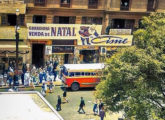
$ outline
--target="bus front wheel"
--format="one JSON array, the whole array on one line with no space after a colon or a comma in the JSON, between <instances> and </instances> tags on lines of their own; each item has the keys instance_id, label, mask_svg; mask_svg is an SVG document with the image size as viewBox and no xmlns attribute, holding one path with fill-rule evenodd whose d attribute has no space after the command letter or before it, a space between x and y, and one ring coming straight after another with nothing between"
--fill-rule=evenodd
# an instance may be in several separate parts
<instances>
[{"instance_id":1,"label":"bus front wheel","mask_svg":"<svg viewBox=\"0 0 165 120\"><path fill-rule=\"evenodd\" d=\"M71 88L74 92L75 91L79 90L79 84L77 83L72 83Z\"/></svg>"}]
</instances>

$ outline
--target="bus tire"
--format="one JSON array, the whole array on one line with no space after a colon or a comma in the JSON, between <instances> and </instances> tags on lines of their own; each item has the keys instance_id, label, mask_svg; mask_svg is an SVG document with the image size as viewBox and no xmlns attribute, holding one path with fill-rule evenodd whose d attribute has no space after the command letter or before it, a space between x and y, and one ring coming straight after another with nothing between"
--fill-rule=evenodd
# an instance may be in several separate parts
<instances>
[{"instance_id":1,"label":"bus tire","mask_svg":"<svg viewBox=\"0 0 165 120\"><path fill-rule=\"evenodd\" d=\"M74 92L75 91L79 90L80 87L78 83L74 82L76 83L72 83L71 88Z\"/></svg>"}]
</instances>

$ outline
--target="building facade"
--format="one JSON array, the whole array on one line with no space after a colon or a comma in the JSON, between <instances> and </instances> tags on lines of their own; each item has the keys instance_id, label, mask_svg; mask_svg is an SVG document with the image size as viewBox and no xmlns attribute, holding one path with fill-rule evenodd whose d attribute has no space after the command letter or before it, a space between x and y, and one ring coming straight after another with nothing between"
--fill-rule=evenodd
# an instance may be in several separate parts
<instances>
[{"instance_id":1,"label":"building facade","mask_svg":"<svg viewBox=\"0 0 165 120\"><path fill-rule=\"evenodd\" d=\"M0 6L4 7L0 7L0 29L7 31L11 26L13 30L16 23L12 21L16 19L15 10L17 8L19 8L21 12L19 16L19 24L21 25L20 34L20 38L22 41L22 45L27 48L22 50L28 49L29 53L21 55L23 60L22 61L28 63L37 65L38 67L44 65L45 62L50 59L58 60L62 64L66 63L89 62L100 62L101 54L105 52L104 48L106 48L108 54L111 54L118 46L113 45L104 47L100 45L95 46L87 45L79 45L77 39L69 38L65 39L64 37L51 39L52 38L38 39L28 38L27 24L31 23L34 24L50 25L65 26L69 25L73 26L82 25L102 25L102 29L100 34L104 35L105 34L118 34L120 33L124 34L129 31L129 34L132 34L132 32L140 27L140 22L143 16L147 16L152 12L161 12L165 11L165 3L161 0L99 0L0 0ZM14 30L11 36L5 35L5 32L3 32L3 36L2 38L0 32L0 45L4 45L3 41L9 45L14 41ZM3 57L8 57L11 55L5 53ZM24 27L26 32L21 33L23 30ZM46 52L51 49L51 53ZM24 36L21 38L21 34ZM7 51L9 49L6 47ZM0 48L2 51L4 49Z\"/></svg>"}]
</instances>

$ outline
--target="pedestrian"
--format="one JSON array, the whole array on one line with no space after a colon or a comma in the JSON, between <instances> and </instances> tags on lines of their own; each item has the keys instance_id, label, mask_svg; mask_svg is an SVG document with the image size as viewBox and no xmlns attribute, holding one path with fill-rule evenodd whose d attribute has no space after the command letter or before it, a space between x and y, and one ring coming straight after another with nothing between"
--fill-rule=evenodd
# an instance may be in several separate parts
<instances>
[{"instance_id":1,"label":"pedestrian","mask_svg":"<svg viewBox=\"0 0 165 120\"><path fill-rule=\"evenodd\" d=\"M47 86L45 83L45 81L42 85L42 87L41 94L45 97L46 96Z\"/></svg>"},{"instance_id":2,"label":"pedestrian","mask_svg":"<svg viewBox=\"0 0 165 120\"><path fill-rule=\"evenodd\" d=\"M23 86L24 84L24 78L26 71L27 73L27 68L26 64L23 63L22 70L21 78L22 84Z\"/></svg>"},{"instance_id":3,"label":"pedestrian","mask_svg":"<svg viewBox=\"0 0 165 120\"><path fill-rule=\"evenodd\" d=\"M30 71L29 73L28 69L24 75L24 86L29 86L30 82L30 78L31 80L30 75Z\"/></svg>"},{"instance_id":4,"label":"pedestrian","mask_svg":"<svg viewBox=\"0 0 165 120\"><path fill-rule=\"evenodd\" d=\"M43 69L43 75L42 75L44 80L47 81L47 77L45 69Z\"/></svg>"},{"instance_id":5,"label":"pedestrian","mask_svg":"<svg viewBox=\"0 0 165 120\"><path fill-rule=\"evenodd\" d=\"M49 90L51 94L53 91L53 85L54 87L53 82L51 79L49 82Z\"/></svg>"},{"instance_id":6,"label":"pedestrian","mask_svg":"<svg viewBox=\"0 0 165 120\"><path fill-rule=\"evenodd\" d=\"M103 100L100 100L99 107L99 113L100 111L104 105L102 101Z\"/></svg>"},{"instance_id":7,"label":"pedestrian","mask_svg":"<svg viewBox=\"0 0 165 120\"><path fill-rule=\"evenodd\" d=\"M10 88L13 81L14 71L12 68L13 67L9 67L8 78L9 82L9 86Z\"/></svg>"},{"instance_id":8,"label":"pedestrian","mask_svg":"<svg viewBox=\"0 0 165 120\"><path fill-rule=\"evenodd\" d=\"M43 72L41 67L39 70L39 75L40 83L42 83L43 77Z\"/></svg>"},{"instance_id":9,"label":"pedestrian","mask_svg":"<svg viewBox=\"0 0 165 120\"><path fill-rule=\"evenodd\" d=\"M100 119L100 120L104 120L105 114L104 107L102 107L99 113Z\"/></svg>"},{"instance_id":10,"label":"pedestrian","mask_svg":"<svg viewBox=\"0 0 165 120\"><path fill-rule=\"evenodd\" d=\"M97 99L94 103L93 109L94 115L97 115L98 114L98 110Z\"/></svg>"},{"instance_id":11,"label":"pedestrian","mask_svg":"<svg viewBox=\"0 0 165 120\"><path fill-rule=\"evenodd\" d=\"M13 81L13 86L19 86L18 75L17 76L17 71L14 72Z\"/></svg>"},{"instance_id":12,"label":"pedestrian","mask_svg":"<svg viewBox=\"0 0 165 120\"><path fill-rule=\"evenodd\" d=\"M68 103L69 102L67 98L65 97L67 97L67 93L66 88L64 88L63 97L63 101L64 101Z\"/></svg>"},{"instance_id":13,"label":"pedestrian","mask_svg":"<svg viewBox=\"0 0 165 120\"><path fill-rule=\"evenodd\" d=\"M59 111L61 110L61 98L59 94L58 96L57 105L56 106L56 110Z\"/></svg>"},{"instance_id":14,"label":"pedestrian","mask_svg":"<svg viewBox=\"0 0 165 120\"><path fill-rule=\"evenodd\" d=\"M56 81L57 74L57 70L58 62L56 60L53 65L53 71L54 77L54 81Z\"/></svg>"},{"instance_id":15,"label":"pedestrian","mask_svg":"<svg viewBox=\"0 0 165 120\"><path fill-rule=\"evenodd\" d=\"M81 97L80 105L79 106L79 110L77 112L81 113L80 112L81 109L85 115L85 112L83 108L85 106L85 102L83 98L84 97Z\"/></svg>"}]
</instances>

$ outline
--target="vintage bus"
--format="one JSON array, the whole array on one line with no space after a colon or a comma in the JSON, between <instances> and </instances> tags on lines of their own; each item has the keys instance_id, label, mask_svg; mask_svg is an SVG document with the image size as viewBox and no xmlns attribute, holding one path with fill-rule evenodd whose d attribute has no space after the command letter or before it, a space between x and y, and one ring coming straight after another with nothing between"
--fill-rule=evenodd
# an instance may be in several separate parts
<instances>
[{"instance_id":1,"label":"vintage bus","mask_svg":"<svg viewBox=\"0 0 165 120\"><path fill-rule=\"evenodd\" d=\"M102 74L102 70L104 69L105 65L102 63L94 63L90 64L64 64L61 68L61 78L63 82L65 87L69 87L74 91L76 91L80 89L78 88L89 87L94 87L100 82L100 78Z\"/></svg>"}]
</instances>

